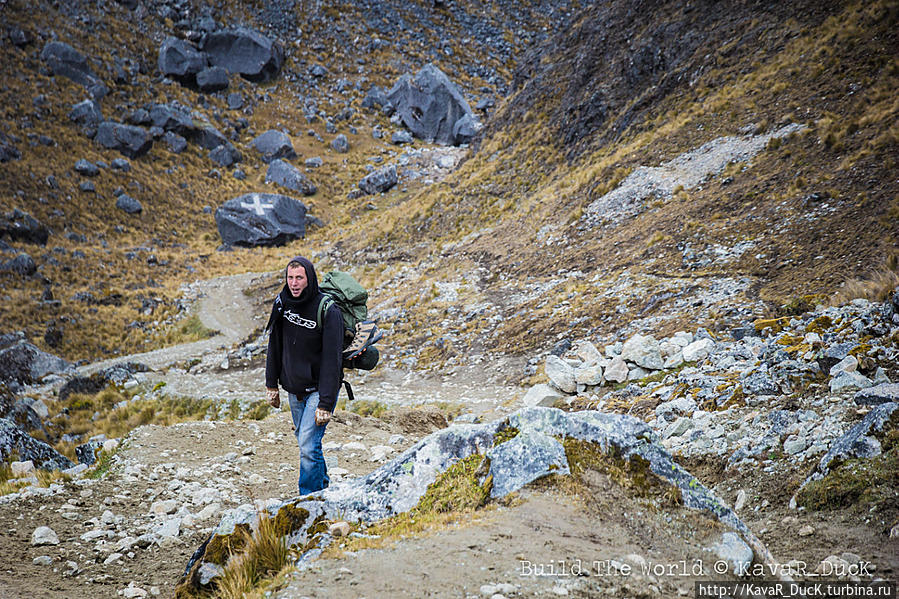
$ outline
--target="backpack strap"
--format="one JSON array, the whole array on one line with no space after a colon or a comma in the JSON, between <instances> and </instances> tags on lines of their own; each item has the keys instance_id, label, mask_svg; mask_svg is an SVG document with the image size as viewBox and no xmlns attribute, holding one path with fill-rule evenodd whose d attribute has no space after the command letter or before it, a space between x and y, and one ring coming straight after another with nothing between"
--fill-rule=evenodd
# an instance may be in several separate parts
<instances>
[{"instance_id":1,"label":"backpack strap","mask_svg":"<svg viewBox=\"0 0 899 599\"><path fill-rule=\"evenodd\" d=\"M319 305L317 312L316 318L316 322L318 329L323 329L324 316L330 306L334 304L334 300L329 296L323 293L323 298Z\"/></svg>"}]
</instances>

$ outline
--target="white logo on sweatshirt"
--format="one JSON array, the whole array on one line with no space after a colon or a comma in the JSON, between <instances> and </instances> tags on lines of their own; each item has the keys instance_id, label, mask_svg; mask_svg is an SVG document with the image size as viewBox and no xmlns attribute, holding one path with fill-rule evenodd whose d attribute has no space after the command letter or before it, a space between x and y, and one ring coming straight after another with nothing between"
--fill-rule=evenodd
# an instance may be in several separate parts
<instances>
[{"instance_id":1,"label":"white logo on sweatshirt","mask_svg":"<svg viewBox=\"0 0 899 599\"><path fill-rule=\"evenodd\" d=\"M303 327L310 329L315 329L317 325L316 321L303 318L297 314L292 312L288 308L283 314L284 318L295 325Z\"/></svg>"}]
</instances>

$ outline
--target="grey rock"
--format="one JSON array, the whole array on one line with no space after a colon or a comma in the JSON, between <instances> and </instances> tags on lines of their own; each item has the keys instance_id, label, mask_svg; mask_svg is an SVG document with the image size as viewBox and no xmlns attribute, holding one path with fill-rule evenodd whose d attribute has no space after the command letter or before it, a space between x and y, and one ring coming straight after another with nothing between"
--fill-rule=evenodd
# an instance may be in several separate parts
<instances>
[{"instance_id":1,"label":"grey rock","mask_svg":"<svg viewBox=\"0 0 899 599\"><path fill-rule=\"evenodd\" d=\"M30 215L16 208L9 212L4 213L0 219L0 238L4 237L16 241L21 241L34 244L43 245L47 243L50 233L49 229L39 221Z\"/></svg>"},{"instance_id":2,"label":"grey rock","mask_svg":"<svg viewBox=\"0 0 899 599\"><path fill-rule=\"evenodd\" d=\"M41 59L48 65L55 75L64 76L87 88L96 100L106 95L107 91L105 87L88 66L86 57L67 43L56 41L52 41L45 45L41 53Z\"/></svg>"},{"instance_id":3,"label":"grey rock","mask_svg":"<svg viewBox=\"0 0 899 599\"><path fill-rule=\"evenodd\" d=\"M268 82L278 77L284 61L284 52L280 45L259 32L245 28L235 28L213 32L207 37L202 49L207 54L209 65L221 67L232 73L238 74L250 81L258 83Z\"/></svg>"},{"instance_id":4,"label":"grey rock","mask_svg":"<svg viewBox=\"0 0 899 599\"><path fill-rule=\"evenodd\" d=\"M748 395L759 396L763 396L776 395L780 393L780 388L765 368L764 369L754 371L743 378L741 382L744 393Z\"/></svg>"},{"instance_id":5,"label":"grey rock","mask_svg":"<svg viewBox=\"0 0 899 599\"><path fill-rule=\"evenodd\" d=\"M370 173L360 180L358 184L360 190L366 194L370 195L384 192L390 189L397 184L398 179L396 166L391 164Z\"/></svg>"},{"instance_id":6,"label":"grey rock","mask_svg":"<svg viewBox=\"0 0 899 599\"><path fill-rule=\"evenodd\" d=\"M859 363L857 358L852 355L848 355L829 369L829 375L832 377L841 372L854 372L857 370Z\"/></svg>"},{"instance_id":7,"label":"grey rock","mask_svg":"<svg viewBox=\"0 0 899 599\"><path fill-rule=\"evenodd\" d=\"M682 435L690 429L694 428L695 424L690 418L680 417L666 427L661 436L665 439Z\"/></svg>"},{"instance_id":8,"label":"grey rock","mask_svg":"<svg viewBox=\"0 0 899 599\"><path fill-rule=\"evenodd\" d=\"M131 172L131 165L129 161L125 159L121 158L116 158L111 161L110 166L112 169L117 170L124 172Z\"/></svg>"},{"instance_id":9,"label":"grey rock","mask_svg":"<svg viewBox=\"0 0 899 599\"><path fill-rule=\"evenodd\" d=\"M168 130L163 136L162 139L166 144L169 150L173 153L179 154L187 149L187 140L182 136Z\"/></svg>"},{"instance_id":10,"label":"grey rock","mask_svg":"<svg viewBox=\"0 0 899 599\"><path fill-rule=\"evenodd\" d=\"M273 130L268 130L250 142L250 146L257 150L262 156L262 160L267 163L280 158L284 158L291 159L297 157L296 153L288 136L281 131Z\"/></svg>"},{"instance_id":11,"label":"grey rock","mask_svg":"<svg viewBox=\"0 0 899 599\"><path fill-rule=\"evenodd\" d=\"M862 389L873 386L873 381L858 372L852 372L840 371L830 381L829 385L831 393L838 393L849 390Z\"/></svg>"},{"instance_id":12,"label":"grey rock","mask_svg":"<svg viewBox=\"0 0 899 599\"><path fill-rule=\"evenodd\" d=\"M310 157L304 161L304 166L307 168L318 168L322 166L323 162L322 158L318 157Z\"/></svg>"},{"instance_id":13,"label":"grey rock","mask_svg":"<svg viewBox=\"0 0 899 599\"><path fill-rule=\"evenodd\" d=\"M298 200L284 195L252 193L230 199L215 211L215 220L224 244L248 247L282 245L290 240L304 238L305 232L306 206Z\"/></svg>"},{"instance_id":14,"label":"grey rock","mask_svg":"<svg viewBox=\"0 0 899 599\"><path fill-rule=\"evenodd\" d=\"M576 392L577 388L573 368L566 362L557 356L551 354L546 358L545 367L545 371L551 382L555 386L561 391L568 394L572 394Z\"/></svg>"},{"instance_id":15,"label":"grey rock","mask_svg":"<svg viewBox=\"0 0 899 599\"><path fill-rule=\"evenodd\" d=\"M99 167L95 164L84 159L79 159L74 166L75 171L82 175L90 177L97 176L100 172Z\"/></svg>"},{"instance_id":16,"label":"grey rock","mask_svg":"<svg viewBox=\"0 0 899 599\"><path fill-rule=\"evenodd\" d=\"M48 526L40 526L33 531L31 538L31 546L58 545L60 541L56 532Z\"/></svg>"},{"instance_id":17,"label":"grey rock","mask_svg":"<svg viewBox=\"0 0 899 599\"><path fill-rule=\"evenodd\" d=\"M659 344L652 336L635 334L624 343L621 354L622 359L632 362L638 366L653 370L658 370L663 368L664 362L662 359Z\"/></svg>"},{"instance_id":18,"label":"grey rock","mask_svg":"<svg viewBox=\"0 0 899 599\"><path fill-rule=\"evenodd\" d=\"M570 474L567 458L563 445L551 436L535 430L526 430L507 441L491 449L487 454L490 461L490 475L494 478L490 494L492 498L503 497L529 483L550 474Z\"/></svg>"},{"instance_id":19,"label":"grey rock","mask_svg":"<svg viewBox=\"0 0 899 599\"><path fill-rule=\"evenodd\" d=\"M317 192L317 188L304 173L291 164L281 159L275 159L269 165L266 175L266 183L275 183L282 186L307 196L313 195Z\"/></svg>"},{"instance_id":20,"label":"grey rock","mask_svg":"<svg viewBox=\"0 0 899 599\"><path fill-rule=\"evenodd\" d=\"M120 210L132 215L139 214L142 212L142 204L136 199L126 194L122 194L117 198L115 206Z\"/></svg>"},{"instance_id":21,"label":"grey rock","mask_svg":"<svg viewBox=\"0 0 899 599\"><path fill-rule=\"evenodd\" d=\"M413 142L413 137L411 133L407 130L400 130L392 133L391 138L391 143L395 145L399 145L411 143Z\"/></svg>"},{"instance_id":22,"label":"grey rock","mask_svg":"<svg viewBox=\"0 0 899 599\"><path fill-rule=\"evenodd\" d=\"M846 342L832 345L825 349L817 359L819 365L822 371L829 372L830 368L848 356L850 351L857 347L857 343Z\"/></svg>"},{"instance_id":23,"label":"grey rock","mask_svg":"<svg viewBox=\"0 0 899 599\"><path fill-rule=\"evenodd\" d=\"M878 405L891 402L899 402L899 383L886 383L862 389L855 394L854 399L855 403L861 405Z\"/></svg>"},{"instance_id":24,"label":"grey rock","mask_svg":"<svg viewBox=\"0 0 899 599\"><path fill-rule=\"evenodd\" d=\"M221 145L220 145L210 151L209 156L210 160L223 167L229 167L242 160L242 156L239 150L230 143L226 143Z\"/></svg>"},{"instance_id":25,"label":"grey rock","mask_svg":"<svg viewBox=\"0 0 899 599\"><path fill-rule=\"evenodd\" d=\"M238 110L242 108L244 104L243 96L239 92L236 92L228 94L227 101L228 108L231 110Z\"/></svg>"},{"instance_id":26,"label":"grey rock","mask_svg":"<svg viewBox=\"0 0 899 599\"><path fill-rule=\"evenodd\" d=\"M337 135L331 142L330 146L333 150L339 153L345 153L349 151L349 142L344 134Z\"/></svg>"},{"instance_id":27,"label":"grey rock","mask_svg":"<svg viewBox=\"0 0 899 599\"><path fill-rule=\"evenodd\" d=\"M35 274L37 270L37 266L31 256L26 253L19 253L13 258L7 261L0 263L0 272L12 272L27 277Z\"/></svg>"},{"instance_id":28,"label":"grey rock","mask_svg":"<svg viewBox=\"0 0 899 599\"><path fill-rule=\"evenodd\" d=\"M540 383L530 388L525 394L522 399L522 403L527 407L539 406L552 407L557 400L561 399L566 396L550 385L544 383Z\"/></svg>"},{"instance_id":29,"label":"grey rock","mask_svg":"<svg viewBox=\"0 0 899 599\"><path fill-rule=\"evenodd\" d=\"M381 108L389 104L389 100L385 92L379 86L372 86L369 91L363 99L361 104L362 108L372 109L373 108Z\"/></svg>"},{"instance_id":30,"label":"grey rock","mask_svg":"<svg viewBox=\"0 0 899 599\"><path fill-rule=\"evenodd\" d=\"M29 384L39 381L48 375L65 373L72 367L71 363L57 356L44 352L29 342L22 340L0 350L0 381L5 383L14 382L24 384Z\"/></svg>"},{"instance_id":31,"label":"grey rock","mask_svg":"<svg viewBox=\"0 0 899 599\"><path fill-rule=\"evenodd\" d=\"M45 442L37 440L18 428L10 419L0 418L0 459L7 460L14 454L22 461L30 460L41 468L61 470L69 468L75 465L67 458L58 452Z\"/></svg>"},{"instance_id":32,"label":"grey rock","mask_svg":"<svg viewBox=\"0 0 899 599\"><path fill-rule=\"evenodd\" d=\"M218 66L214 66L202 70L196 74L196 80L198 89L205 93L213 93L227 89L229 85L228 76L228 70Z\"/></svg>"},{"instance_id":33,"label":"grey rock","mask_svg":"<svg viewBox=\"0 0 899 599\"><path fill-rule=\"evenodd\" d=\"M695 362L703 360L715 349L715 341L706 338L697 340L683 348L682 353L683 360L689 362Z\"/></svg>"},{"instance_id":34,"label":"grey rock","mask_svg":"<svg viewBox=\"0 0 899 599\"><path fill-rule=\"evenodd\" d=\"M728 532L723 534L721 539L708 549L730 565L730 569L729 573L739 576L744 576L748 573L754 557L752 549L740 536L732 532Z\"/></svg>"},{"instance_id":35,"label":"grey rock","mask_svg":"<svg viewBox=\"0 0 899 599\"><path fill-rule=\"evenodd\" d=\"M879 441L874 437L865 435L858 438L852 446L851 452L855 457L863 459L869 459L881 455L882 451L882 447Z\"/></svg>"},{"instance_id":36,"label":"grey rock","mask_svg":"<svg viewBox=\"0 0 899 599\"><path fill-rule=\"evenodd\" d=\"M418 138L442 144L456 145L463 142L457 139L454 127L463 116L473 114L461 93L442 71L432 64L427 64L413 77L408 74L402 76L388 93L388 97L404 125Z\"/></svg>"},{"instance_id":37,"label":"grey rock","mask_svg":"<svg viewBox=\"0 0 899 599\"><path fill-rule=\"evenodd\" d=\"M93 138L100 123L104 121L100 106L97 102L91 99L88 99L74 105L68 115L70 120L82 126L82 130L86 133L88 137Z\"/></svg>"},{"instance_id":38,"label":"grey rock","mask_svg":"<svg viewBox=\"0 0 899 599\"><path fill-rule=\"evenodd\" d=\"M481 128L481 124L474 115L469 113L462 116L456 121L453 127L453 134L455 145L469 144Z\"/></svg>"},{"instance_id":39,"label":"grey rock","mask_svg":"<svg viewBox=\"0 0 899 599\"><path fill-rule=\"evenodd\" d=\"M586 365L582 365L574 370L574 378L576 383L588 386L595 386L600 385L604 382L603 373L603 368L597 363Z\"/></svg>"},{"instance_id":40,"label":"grey rock","mask_svg":"<svg viewBox=\"0 0 899 599\"><path fill-rule=\"evenodd\" d=\"M627 381L629 377L629 370L627 365L623 359L619 356L614 356L605 369L604 376L607 381L619 383Z\"/></svg>"},{"instance_id":41,"label":"grey rock","mask_svg":"<svg viewBox=\"0 0 899 599\"><path fill-rule=\"evenodd\" d=\"M783 444L784 452L788 455L795 455L800 453L805 450L808 446L807 440L803 437L795 436L795 435L786 439Z\"/></svg>"},{"instance_id":42,"label":"grey rock","mask_svg":"<svg viewBox=\"0 0 899 599\"><path fill-rule=\"evenodd\" d=\"M829 473L831 463L835 460L842 461L855 455L856 447L864 448L865 440L859 445L860 439L869 435L873 432L880 432L888 425L893 414L899 406L897 402L888 402L876 406L859 422L846 433L832 443L830 448L820 460L815 470L802 484L800 490L812 481L821 479Z\"/></svg>"},{"instance_id":43,"label":"grey rock","mask_svg":"<svg viewBox=\"0 0 899 599\"><path fill-rule=\"evenodd\" d=\"M188 41L174 37L167 37L160 46L158 54L157 65L159 70L163 75L191 85L196 84L196 75L207 67L207 58L205 54L199 51Z\"/></svg>"},{"instance_id":44,"label":"grey rock","mask_svg":"<svg viewBox=\"0 0 899 599\"><path fill-rule=\"evenodd\" d=\"M103 147L116 150L130 158L137 158L149 152L154 140L144 128L107 121L99 124L94 140Z\"/></svg>"}]
</instances>

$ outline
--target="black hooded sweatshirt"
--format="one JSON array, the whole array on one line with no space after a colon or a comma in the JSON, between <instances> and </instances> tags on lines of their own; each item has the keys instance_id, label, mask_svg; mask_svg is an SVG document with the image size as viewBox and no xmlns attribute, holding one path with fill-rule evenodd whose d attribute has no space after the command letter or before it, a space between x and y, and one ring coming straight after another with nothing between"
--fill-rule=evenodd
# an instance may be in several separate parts
<instances>
[{"instance_id":1,"label":"black hooded sweatshirt","mask_svg":"<svg viewBox=\"0 0 899 599\"><path fill-rule=\"evenodd\" d=\"M279 384L290 393L302 396L314 390L318 391L320 396L319 407L332 412L335 408L342 376L342 354L344 334L343 319L339 308L333 304L328 308L323 318L322 328L316 325L317 312L324 295L320 292L314 267L310 261L300 256L291 260L300 262L306 271L307 285L298 298L294 298L286 284L275 300L267 327L270 331L266 365L266 388L277 389Z\"/></svg>"}]
</instances>

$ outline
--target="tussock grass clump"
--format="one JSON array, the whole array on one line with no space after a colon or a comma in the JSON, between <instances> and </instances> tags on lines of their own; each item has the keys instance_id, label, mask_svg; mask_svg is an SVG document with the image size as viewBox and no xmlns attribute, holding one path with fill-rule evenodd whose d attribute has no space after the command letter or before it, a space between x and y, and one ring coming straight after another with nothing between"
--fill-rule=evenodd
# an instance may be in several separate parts
<instances>
[{"instance_id":1,"label":"tussock grass clump","mask_svg":"<svg viewBox=\"0 0 899 599\"><path fill-rule=\"evenodd\" d=\"M166 426L180 422L205 419L216 407L214 400L183 397L166 397L135 400L115 387L111 386L94 395L73 394L63 401L58 402L59 411L51 417L50 422L54 432L87 437L103 434L111 438L123 437L139 426L153 424ZM74 443L59 442L55 449L74 459Z\"/></svg>"},{"instance_id":2,"label":"tussock grass clump","mask_svg":"<svg viewBox=\"0 0 899 599\"><path fill-rule=\"evenodd\" d=\"M892 254L885 259L881 268L875 272L863 278L856 278L848 281L835 293L830 297L829 304L833 306L838 306L857 298L867 299L871 301L880 302L887 300L899 284L899 254Z\"/></svg>"},{"instance_id":3,"label":"tussock grass clump","mask_svg":"<svg viewBox=\"0 0 899 599\"><path fill-rule=\"evenodd\" d=\"M379 418L388 411L387 405L381 402L373 400L357 400L348 405L348 410L361 416L369 416Z\"/></svg>"},{"instance_id":4,"label":"tussock grass clump","mask_svg":"<svg viewBox=\"0 0 899 599\"><path fill-rule=\"evenodd\" d=\"M413 535L445 528L458 521L462 515L471 515L488 504L492 487L492 477L488 475L489 459L479 454L473 454L456 462L436 478L414 508L407 512L384 519L368 527L366 537L347 539L343 550L352 551L368 548L382 547L393 541Z\"/></svg>"},{"instance_id":5,"label":"tussock grass clump","mask_svg":"<svg viewBox=\"0 0 899 599\"><path fill-rule=\"evenodd\" d=\"M27 486L34 484L40 487L46 488L55 483L61 483L73 480L70 476L62 473L58 470L52 470L36 469L32 475L24 479L17 479L13 478L11 465L7 463L0 463L0 496L2 496L14 493Z\"/></svg>"},{"instance_id":6,"label":"tussock grass clump","mask_svg":"<svg viewBox=\"0 0 899 599\"><path fill-rule=\"evenodd\" d=\"M828 475L805 486L797 495L798 504L810 510L850 509L867 512L887 512L894 520L899 513L899 429L890 430L882 441L883 454L873 458L848 460L831 469Z\"/></svg>"}]
</instances>

